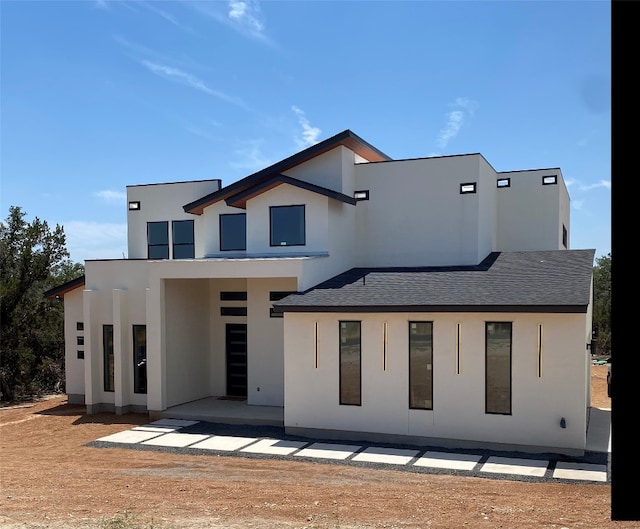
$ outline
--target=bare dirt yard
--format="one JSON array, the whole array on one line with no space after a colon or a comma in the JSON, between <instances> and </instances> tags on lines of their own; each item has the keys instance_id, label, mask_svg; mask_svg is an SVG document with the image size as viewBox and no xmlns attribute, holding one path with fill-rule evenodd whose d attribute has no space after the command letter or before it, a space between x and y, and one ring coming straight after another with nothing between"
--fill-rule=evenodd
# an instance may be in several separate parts
<instances>
[{"instance_id":1,"label":"bare dirt yard","mask_svg":"<svg viewBox=\"0 0 640 529\"><path fill-rule=\"evenodd\" d=\"M259 460L228 456L204 457L128 449L87 447L83 445L106 435L149 422L145 415L85 415L83 406L68 405L64 395L35 402L0 408L0 527L9 529L26 528L78 529L83 528L120 529L143 528L256 528L342 529L365 528L489 528L493 529L548 528L638 529L638 522L612 522L610 518L610 485L581 483L538 483L360 468L350 466L278 460ZM610 400L606 395L606 366L593 366L592 405L610 408Z\"/></svg>"}]
</instances>

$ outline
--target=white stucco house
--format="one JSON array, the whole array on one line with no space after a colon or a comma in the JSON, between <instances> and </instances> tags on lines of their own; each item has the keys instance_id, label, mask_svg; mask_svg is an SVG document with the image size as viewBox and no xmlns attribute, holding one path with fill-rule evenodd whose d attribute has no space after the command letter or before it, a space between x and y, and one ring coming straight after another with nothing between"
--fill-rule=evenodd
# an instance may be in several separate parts
<instances>
[{"instance_id":1,"label":"white stucco house","mask_svg":"<svg viewBox=\"0 0 640 529\"><path fill-rule=\"evenodd\" d=\"M345 131L225 187L219 179L128 186L128 259L86 260L84 276L47 292L48 297L65 299L66 387L70 402L86 404L88 413L103 411L157 413L185 403L213 397L246 399L246 406L282 406L286 432L330 438L396 440L414 444L452 443L546 449L570 453L584 452L590 396L590 358L593 250L570 250L570 201L560 168L497 172L481 154L394 160L349 130Z\"/></svg>"}]
</instances>

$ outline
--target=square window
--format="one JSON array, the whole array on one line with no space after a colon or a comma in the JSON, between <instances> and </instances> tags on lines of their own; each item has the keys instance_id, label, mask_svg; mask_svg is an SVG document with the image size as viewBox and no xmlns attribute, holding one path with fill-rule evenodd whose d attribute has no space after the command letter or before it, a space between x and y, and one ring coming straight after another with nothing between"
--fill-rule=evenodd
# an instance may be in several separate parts
<instances>
[{"instance_id":1,"label":"square window","mask_svg":"<svg viewBox=\"0 0 640 529\"><path fill-rule=\"evenodd\" d=\"M82 350L78 350L77 353L77 359L84 359L84 351Z\"/></svg>"},{"instance_id":2,"label":"square window","mask_svg":"<svg viewBox=\"0 0 640 529\"><path fill-rule=\"evenodd\" d=\"M469 194L476 193L476 183L474 182L472 183L466 183L460 184L460 194Z\"/></svg>"},{"instance_id":3,"label":"square window","mask_svg":"<svg viewBox=\"0 0 640 529\"><path fill-rule=\"evenodd\" d=\"M499 188L503 188L510 187L510 178L502 178L497 180L497 187Z\"/></svg>"},{"instance_id":4,"label":"square window","mask_svg":"<svg viewBox=\"0 0 640 529\"><path fill-rule=\"evenodd\" d=\"M84 337L82 336L77 336L77 345L84 345Z\"/></svg>"},{"instance_id":5,"label":"square window","mask_svg":"<svg viewBox=\"0 0 640 529\"><path fill-rule=\"evenodd\" d=\"M545 185L553 185L557 184L557 176L555 175L550 175L548 176L543 176L542 179L542 184Z\"/></svg>"},{"instance_id":6,"label":"square window","mask_svg":"<svg viewBox=\"0 0 640 529\"><path fill-rule=\"evenodd\" d=\"M77 322L76 323L76 330L78 331L82 331L84 330L84 326L83 322L79 322L81 321Z\"/></svg>"},{"instance_id":7,"label":"square window","mask_svg":"<svg viewBox=\"0 0 640 529\"><path fill-rule=\"evenodd\" d=\"M306 244L305 239L305 205L293 205L291 206L274 206L270 207L270 246L302 246Z\"/></svg>"},{"instance_id":8,"label":"square window","mask_svg":"<svg viewBox=\"0 0 640 529\"><path fill-rule=\"evenodd\" d=\"M246 250L246 214L220 214L219 219L220 245L220 251L242 251Z\"/></svg>"}]
</instances>

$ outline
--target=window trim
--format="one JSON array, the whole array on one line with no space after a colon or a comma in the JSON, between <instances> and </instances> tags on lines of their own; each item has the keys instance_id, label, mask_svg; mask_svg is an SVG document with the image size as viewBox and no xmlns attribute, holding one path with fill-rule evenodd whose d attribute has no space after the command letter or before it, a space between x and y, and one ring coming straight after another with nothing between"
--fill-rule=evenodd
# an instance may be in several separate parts
<instances>
[{"instance_id":1,"label":"window trim","mask_svg":"<svg viewBox=\"0 0 640 529\"><path fill-rule=\"evenodd\" d=\"M306 246L306 204L292 204L290 205L269 206L269 239L270 247L285 247ZM302 218L303 224L302 229L302 243L290 244L274 244L273 235L273 209L284 209L286 208L302 208Z\"/></svg>"},{"instance_id":2,"label":"window trim","mask_svg":"<svg viewBox=\"0 0 640 529\"><path fill-rule=\"evenodd\" d=\"M84 355L84 350L77 350L77 359L84 360L85 356Z\"/></svg>"},{"instance_id":3,"label":"window trim","mask_svg":"<svg viewBox=\"0 0 640 529\"><path fill-rule=\"evenodd\" d=\"M82 321L77 321L76 324L76 330L79 331L84 331L84 322Z\"/></svg>"},{"instance_id":4,"label":"window trim","mask_svg":"<svg viewBox=\"0 0 640 529\"><path fill-rule=\"evenodd\" d=\"M496 415L511 416L513 413L513 322L509 321L485 321L485 414L490 415ZM490 411L488 409L488 344L488 325L497 323L502 324L509 324L510 328L509 361L509 413L502 412Z\"/></svg>"},{"instance_id":5,"label":"window trim","mask_svg":"<svg viewBox=\"0 0 640 529\"><path fill-rule=\"evenodd\" d=\"M475 182L468 182L464 183L460 183L460 194L475 194L477 191L477 183ZM469 190L464 189L469 186L473 187Z\"/></svg>"},{"instance_id":6,"label":"window trim","mask_svg":"<svg viewBox=\"0 0 640 529\"><path fill-rule=\"evenodd\" d=\"M542 176L542 185L557 185L557 175L545 175L547 176ZM546 181L549 180L551 181Z\"/></svg>"},{"instance_id":7,"label":"window trim","mask_svg":"<svg viewBox=\"0 0 640 529\"><path fill-rule=\"evenodd\" d=\"M568 231L566 227L563 222L562 229L562 243L565 249L568 249Z\"/></svg>"},{"instance_id":8,"label":"window trim","mask_svg":"<svg viewBox=\"0 0 640 529\"><path fill-rule=\"evenodd\" d=\"M246 213L220 213L219 216L219 248L221 252L242 251L246 251L247 241L246 218ZM223 228L222 224L223 224L222 218L230 216L243 216L245 219L245 225L244 244L242 248L223 248L223 240L222 236Z\"/></svg>"},{"instance_id":9,"label":"window trim","mask_svg":"<svg viewBox=\"0 0 640 529\"><path fill-rule=\"evenodd\" d=\"M409 409L431 411L434 409L433 380L433 366L434 362L433 339L433 327L434 329L433 321L415 320L408 321L408 362L409 380L408 405ZM411 400L412 377L411 374L411 324L426 323L430 324L431 336L431 385L430 389L431 395L431 407L413 406Z\"/></svg>"},{"instance_id":10,"label":"window trim","mask_svg":"<svg viewBox=\"0 0 640 529\"><path fill-rule=\"evenodd\" d=\"M220 316L227 316L238 317L236 316L247 317L247 307L220 307Z\"/></svg>"},{"instance_id":11,"label":"window trim","mask_svg":"<svg viewBox=\"0 0 640 529\"><path fill-rule=\"evenodd\" d=\"M108 392L115 392L115 367L114 334L114 324L103 324L102 328L103 362L103 391ZM114 369L113 378L111 378L108 366L109 365L108 358L111 355ZM110 329L111 335L111 342L110 353L107 349L107 329Z\"/></svg>"},{"instance_id":12,"label":"window trim","mask_svg":"<svg viewBox=\"0 0 640 529\"><path fill-rule=\"evenodd\" d=\"M247 291L220 291L220 295L219 297L220 301L247 301L248 297L247 296Z\"/></svg>"},{"instance_id":13,"label":"window trim","mask_svg":"<svg viewBox=\"0 0 640 529\"><path fill-rule=\"evenodd\" d=\"M76 339L76 345L80 346L84 346L85 345L84 340L84 336L77 336Z\"/></svg>"},{"instance_id":14,"label":"window trim","mask_svg":"<svg viewBox=\"0 0 640 529\"><path fill-rule=\"evenodd\" d=\"M270 307L269 312L270 319L271 318L281 318L281 320L284 316L284 313L282 312L276 312L274 308L275 307Z\"/></svg>"},{"instance_id":15,"label":"window trim","mask_svg":"<svg viewBox=\"0 0 640 529\"><path fill-rule=\"evenodd\" d=\"M147 259L158 260L169 259L170 255L169 253L170 249L169 238L169 221L147 221ZM162 244L150 244L149 238L150 224L164 224L166 227L166 234L167 242ZM150 248L165 247L166 247L166 257L150 257Z\"/></svg>"},{"instance_id":16,"label":"window trim","mask_svg":"<svg viewBox=\"0 0 640 529\"><path fill-rule=\"evenodd\" d=\"M180 220L171 220L171 244L172 252L171 257L174 259L195 259L195 230L194 221L189 219L184 219ZM188 243L176 243L175 226L179 223L190 223L191 229L192 242ZM191 257L181 257L177 258L175 257L176 251L176 247L191 247L193 251Z\"/></svg>"},{"instance_id":17,"label":"window trim","mask_svg":"<svg viewBox=\"0 0 640 529\"><path fill-rule=\"evenodd\" d=\"M132 324L132 332L133 370L133 390L134 394L147 394L148 390L147 377L147 341L146 324ZM145 332L145 345L144 358L145 364L144 368L145 378L144 390L139 389L138 364L137 362L136 351L137 342L136 337L136 328L143 328Z\"/></svg>"},{"instance_id":18,"label":"window trim","mask_svg":"<svg viewBox=\"0 0 640 529\"><path fill-rule=\"evenodd\" d=\"M496 184L498 189L507 188L511 187L511 179L512 178L509 177L505 178L499 178L496 180ZM504 182L503 186L500 184Z\"/></svg>"},{"instance_id":19,"label":"window trim","mask_svg":"<svg viewBox=\"0 0 640 529\"><path fill-rule=\"evenodd\" d=\"M128 204L128 210L131 211L140 211L141 207L141 202L139 201L129 201Z\"/></svg>"},{"instance_id":20,"label":"window trim","mask_svg":"<svg viewBox=\"0 0 640 529\"><path fill-rule=\"evenodd\" d=\"M368 201L369 199L369 191L368 189L366 190L358 190L354 191L353 196L357 201Z\"/></svg>"},{"instance_id":21,"label":"window trim","mask_svg":"<svg viewBox=\"0 0 640 529\"><path fill-rule=\"evenodd\" d=\"M338 342L339 384L339 404L342 406L362 406L362 321L358 320L339 320L338 323L339 328L338 337ZM342 375L342 323L357 323L359 331L359 342L358 346L359 350L359 394L358 403L347 402L343 402L342 395L343 380Z\"/></svg>"}]
</instances>

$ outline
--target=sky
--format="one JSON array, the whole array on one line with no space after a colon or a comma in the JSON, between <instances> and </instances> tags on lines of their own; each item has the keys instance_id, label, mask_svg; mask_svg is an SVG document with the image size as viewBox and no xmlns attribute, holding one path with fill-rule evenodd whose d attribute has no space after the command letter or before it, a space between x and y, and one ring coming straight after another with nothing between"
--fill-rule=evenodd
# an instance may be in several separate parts
<instances>
[{"instance_id":1,"label":"sky","mask_svg":"<svg viewBox=\"0 0 640 529\"><path fill-rule=\"evenodd\" d=\"M126 257L126 185L220 178L225 186L348 128L394 159L480 152L497 171L560 167L571 198L570 248L595 249L597 258L611 252L611 5L605 0L289 1L218 1L84 0L68 1L0 0L0 219L7 218L10 206L20 206L29 221L35 217L63 227L72 261Z\"/></svg>"}]
</instances>

